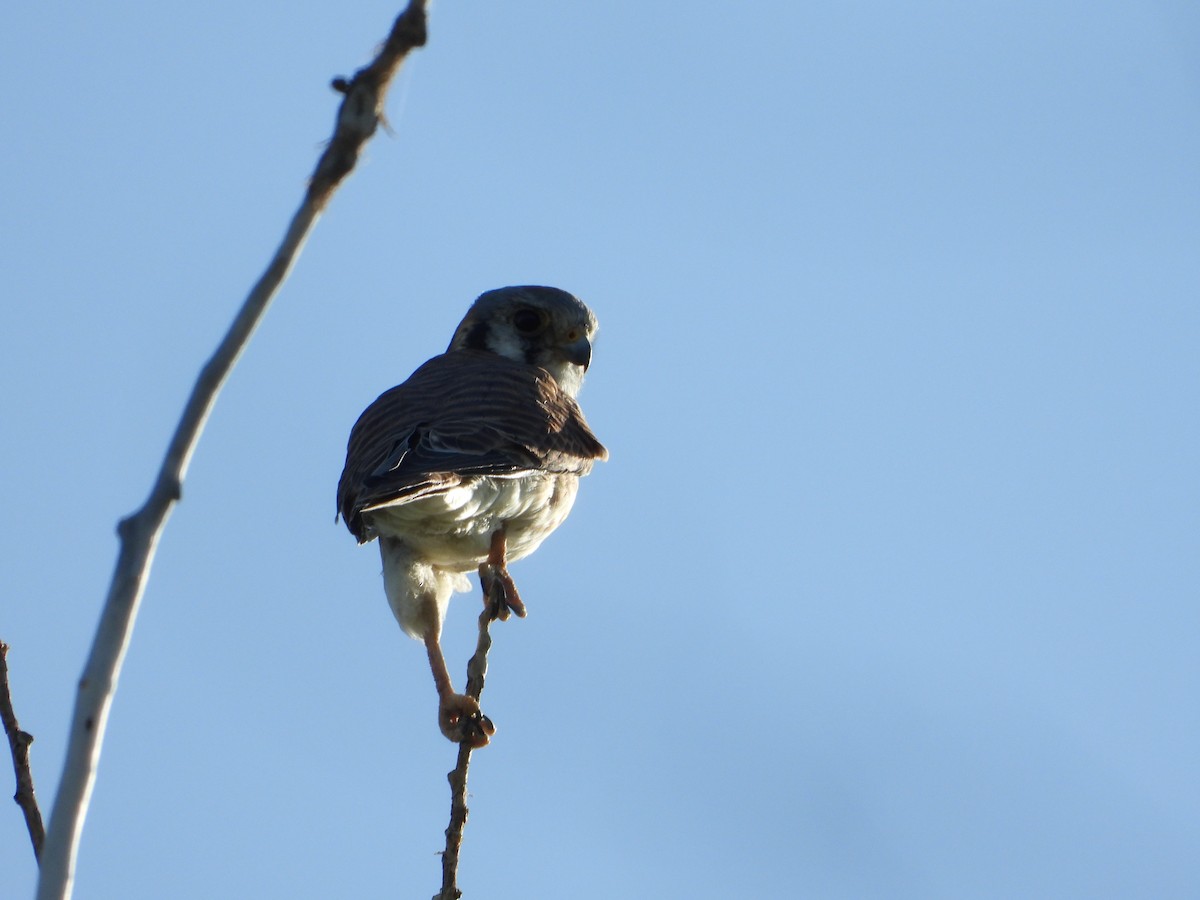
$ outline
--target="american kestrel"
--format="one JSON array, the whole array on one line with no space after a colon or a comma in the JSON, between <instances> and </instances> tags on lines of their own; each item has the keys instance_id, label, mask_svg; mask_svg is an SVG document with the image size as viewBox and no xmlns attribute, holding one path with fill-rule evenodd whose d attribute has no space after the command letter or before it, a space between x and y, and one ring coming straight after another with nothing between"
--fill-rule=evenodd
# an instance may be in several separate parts
<instances>
[{"instance_id":1,"label":"american kestrel","mask_svg":"<svg viewBox=\"0 0 1200 900\"><path fill-rule=\"evenodd\" d=\"M439 726L449 739L482 747L494 729L473 698L454 691L440 646L440 634L451 593L469 590L466 573L477 570L493 618L526 612L506 565L529 554L565 519L575 499L579 479L608 453L592 432L575 400L589 365L596 320L590 309L573 295L552 287L522 286L497 289L480 295L459 325L446 352L429 360L402 384L384 393L362 413L351 432L337 496L340 516L360 544L379 538L386 596L403 631L425 644L439 698Z\"/></svg>"}]
</instances>

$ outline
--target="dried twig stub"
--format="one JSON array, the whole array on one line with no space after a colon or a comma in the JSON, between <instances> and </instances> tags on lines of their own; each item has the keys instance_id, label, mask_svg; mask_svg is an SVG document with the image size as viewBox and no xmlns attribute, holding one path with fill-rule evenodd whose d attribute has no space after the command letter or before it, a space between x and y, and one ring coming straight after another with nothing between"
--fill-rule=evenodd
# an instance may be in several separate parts
<instances>
[{"instance_id":1,"label":"dried twig stub","mask_svg":"<svg viewBox=\"0 0 1200 900\"><path fill-rule=\"evenodd\" d=\"M33 735L20 729L13 706L8 675L7 661L8 645L0 640L0 715L10 748L16 780L16 792L13 799L22 810L33 847L35 858L40 858L44 837L43 821L36 797L29 757L29 748L33 741Z\"/></svg>"}]
</instances>

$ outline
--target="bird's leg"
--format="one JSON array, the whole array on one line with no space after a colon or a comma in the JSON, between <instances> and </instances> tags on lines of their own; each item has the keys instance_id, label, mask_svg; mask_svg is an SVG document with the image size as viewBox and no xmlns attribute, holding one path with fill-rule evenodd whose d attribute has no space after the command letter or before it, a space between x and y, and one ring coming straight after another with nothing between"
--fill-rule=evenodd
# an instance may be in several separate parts
<instances>
[{"instance_id":1,"label":"bird's leg","mask_svg":"<svg viewBox=\"0 0 1200 900\"><path fill-rule=\"evenodd\" d=\"M439 698L439 725L442 732L451 741L477 748L487 745L491 735L495 733L495 727L489 718L481 712L478 701L470 695L455 693L445 661L436 629L432 627L425 632L424 641Z\"/></svg>"},{"instance_id":2,"label":"bird's leg","mask_svg":"<svg viewBox=\"0 0 1200 900\"><path fill-rule=\"evenodd\" d=\"M522 618L526 616L526 609L520 597L514 582L506 567L506 534L502 527L492 535L487 561L479 566L479 573L485 604L490 609L492 618L506 621L511 613Z\"/></svg>"}]
</instances>

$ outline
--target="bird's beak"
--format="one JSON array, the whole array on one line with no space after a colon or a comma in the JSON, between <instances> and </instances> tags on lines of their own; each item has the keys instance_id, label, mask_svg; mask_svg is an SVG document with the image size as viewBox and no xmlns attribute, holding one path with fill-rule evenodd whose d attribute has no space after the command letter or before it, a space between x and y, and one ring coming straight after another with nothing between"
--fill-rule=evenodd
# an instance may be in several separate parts
<instances>
[{"instance_id":1,"label":"bird's beak","mask_svg":"<svg viewBox=\"0 0 1200 900\"><path fill-rule=\"evenodd\" d=\"M579 365L586 371L590 364L592 349L591 343L587 337L582 337L575 341L563 345L561 349L565 359L574 364Z\"/></svg>"}]
</instances>

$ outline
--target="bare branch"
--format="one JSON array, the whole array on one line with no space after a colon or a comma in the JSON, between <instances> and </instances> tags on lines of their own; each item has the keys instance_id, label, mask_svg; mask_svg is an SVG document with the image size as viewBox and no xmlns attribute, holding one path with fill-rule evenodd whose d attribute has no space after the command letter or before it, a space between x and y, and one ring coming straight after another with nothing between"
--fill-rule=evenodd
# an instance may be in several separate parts
<instances>
[{"instance_id":1,"label":"bare branch","mask_svg":"<svg viewBox=\"0 0 1200 900\"><path fill-rule=\"evenodd\" d=\"M120 549L111 585L78 691L62 780L55 800L41 860L38 900L71 896L78 843L93 786L104 733L119 674L159 538L172 509L181 497L182 484L194 448L218 393L301 250L306 237L338 185L353 168L364 143L373 135L382 115L382 105L389 83L409 51L426 43L426 0L410 0L375 59L347 81L339 79L333 85L344 94L333 136L317 164L305 196L272 260L250 293L222 341L201 372L189 398L148 499L138 511L119 523Z\"/></svg>"},{"instance_id":2,"label":"bare branch","mask_svg":"<svg viewBox=\"0 0 1200 900\"><path fill-rule=\"evenodd\" d=\"M384 119L383 110L386 93L398 68L411 50L424 46L426 39L426 0L410 0L408 6L397 18L388 37L372 62L360 70L348 81L339 77L332 82L334 89L346 95L339 110L335 133L318 163L309 187L309 197L322 206L344 176L352 170L362 147Z\"/></svg>"},{"instance_id":3,"label":"bare branch","mask_svg":"<svg viewBox=\"0 0 1200 900\"><path fill-rule=\"evenodd\" d=\"M468 744L464 743L459 746L456 768L447 775L451 788L451 808L449 824L446 830L446 848L443 854L443 884L441 890L431 900L459 900L463 893L457 886L457 870L463 834L469 811L466 804L467 792L467 778L472 749ZM492 644L489 628L494 618L494 608L486 602L479 618L479 635L475 653L468 662L467 673L466 693L478 701L483 691L487 670L487 656Z\"/></svg>"},{"instance_id":4,"label":"bare branch","mask_svg":"<svg viewBox=\"0 0 1200 900\"><path fill-rule=\"evenodd\" d=\"M33 847L35 858L40 858L44 835L43 822L36 798L29 758L29 748L34 739L32 735L20 729L12 703L7 664L9 645L0 640L0 714L11 751L16 781L14 800L23 812Z\"/></svg>"}]
</instances>

